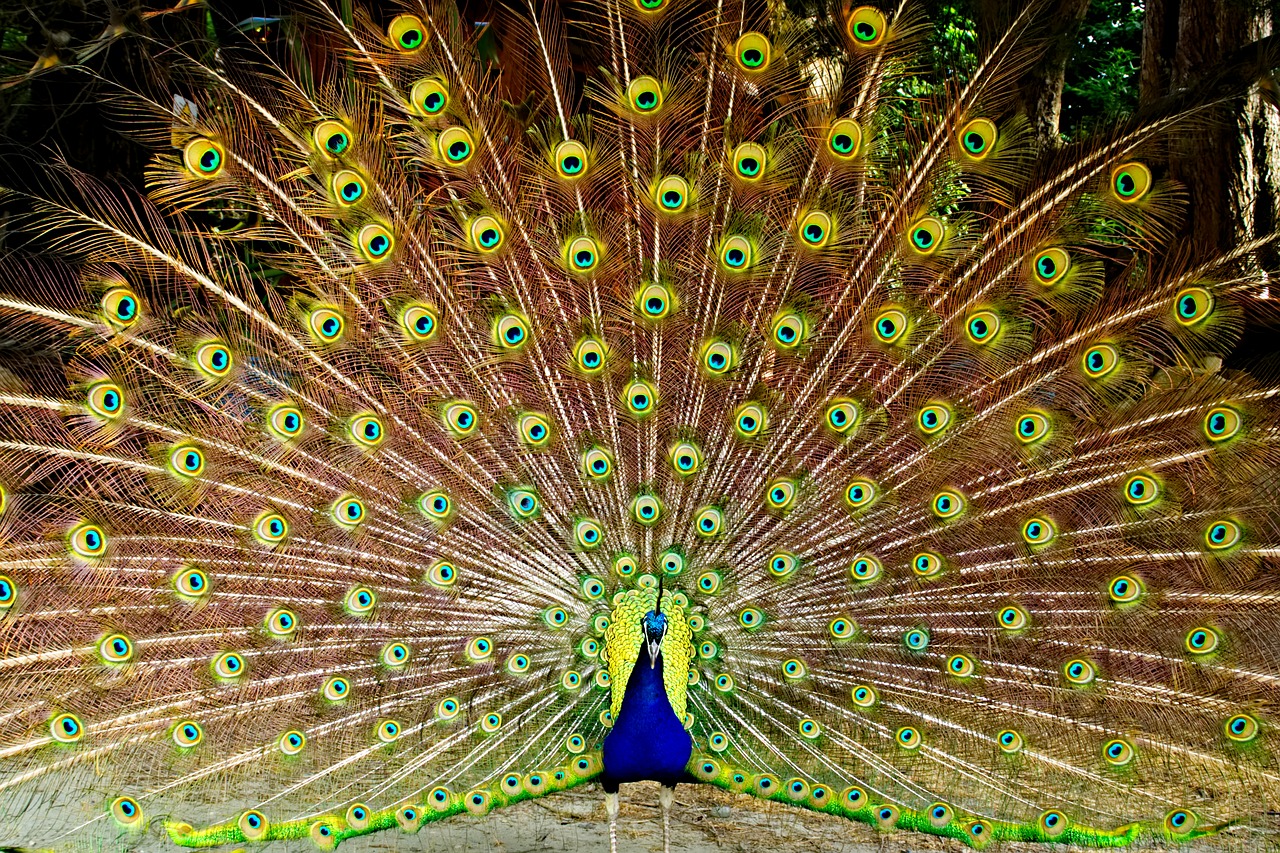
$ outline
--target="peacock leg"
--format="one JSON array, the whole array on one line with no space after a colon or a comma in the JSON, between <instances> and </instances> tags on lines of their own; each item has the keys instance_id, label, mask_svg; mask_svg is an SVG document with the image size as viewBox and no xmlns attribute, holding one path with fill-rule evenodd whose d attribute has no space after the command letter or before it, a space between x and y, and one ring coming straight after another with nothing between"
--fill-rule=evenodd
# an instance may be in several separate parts
<instances>
[{"instance_id":1,"label":"peacock leg","mask_svg":"<svg viewBox=\"0 0 1280 853\"><path fill-rule=\"evenodd\" d=\"M664 853L670 853L669 840L669 819L671 807L674 801L675 788L661 785L659 797L662 813L662 826L663 848Z\"/></svg>"},{"instance_id":2,"label":"peacock leg","mask_svg":"<svg viewBox=\"0 0 1280 853\"><path fill-rule=\"evenodd\" d=\"M619 809L618 793L616 792L606 792L605 801L609 819L609 829L610 853L617 853L616 826Z\"/></svg>"}]
</instances>

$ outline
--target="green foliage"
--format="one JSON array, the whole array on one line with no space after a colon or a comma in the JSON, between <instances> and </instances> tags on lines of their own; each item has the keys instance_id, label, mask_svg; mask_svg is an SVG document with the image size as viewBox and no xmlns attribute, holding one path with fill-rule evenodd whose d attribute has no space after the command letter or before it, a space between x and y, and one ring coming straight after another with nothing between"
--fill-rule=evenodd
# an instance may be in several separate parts
<instances>
[{"instance_id":1,"label":"green foliage","mask_svg":"<svg viewBox=\"0 0 1280 853\"><path fill-rule=\"evenodd\" d=\"M1079 31L1077 43L1067 64L1060 127L1065 138L1069 140L1080 138L1092 127L1132 112L1138 103L1138 75L1141 57L1143 5L1140 0L1093 0Z\"/></svg>"}]
</instances>

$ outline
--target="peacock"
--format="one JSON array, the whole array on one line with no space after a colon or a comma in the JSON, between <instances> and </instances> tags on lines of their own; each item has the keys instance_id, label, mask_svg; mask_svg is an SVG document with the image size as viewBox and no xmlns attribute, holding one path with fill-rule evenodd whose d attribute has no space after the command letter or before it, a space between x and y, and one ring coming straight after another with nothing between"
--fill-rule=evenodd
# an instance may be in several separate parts
<instances>
[{"instance_id":1,"label":"peacock","mask_svg":"<svg viewBox=\"0 0 1280 853\"><path fill-rule=\"evenodd\" d=\"M1280 704L1280 385L1221 366L1258 301L1260 255L1277 233L1213 254L1178 239L1195 199L1159 164L1206 125L1206 107L1167 104L1057 151L1038 148L1011 92L1038 49L1036 6L1023 9L969 73L925 94L910 86L931 21L910 3L829 5L816 17L757 0L611 0L573 5L527 0L479 21L447 0L363 9L313 0L301 5L289 51L155 38L171 69L109 90L121 127L151 150L145 194L107 184L52 158L32 185L4 197L33 250L0 261L0 844L22 847L324 849L372 832L431 833L433 823L598 783L615 849L620 785L658 781L664 843L676 785L701 784L975 848L1012 840L1103 847L1223 840L1256 849L1277 839ZM184 1L165 14L201 23L211 10Z\"/></svg>"}]
</instances>

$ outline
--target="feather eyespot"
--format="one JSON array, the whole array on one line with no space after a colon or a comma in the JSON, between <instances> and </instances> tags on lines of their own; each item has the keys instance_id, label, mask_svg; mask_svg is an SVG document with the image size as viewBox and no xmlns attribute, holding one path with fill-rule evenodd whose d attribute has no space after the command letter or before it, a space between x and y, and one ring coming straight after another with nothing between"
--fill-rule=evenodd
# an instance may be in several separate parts
<instances>
[{"instance_id":1,"label":"feather eyespot","mask_svg":"<svg viewBox=\"0 0 1280 853\"><path fill-rule=\"evenodd\" d=\"M1220 643L1220 634L1214 629L1206 626L1194 627L1188 632L1184 640L1184 646L1189 653L1197 655L1205 655L1216 651Z\"/></svg>"},{"instance_id":2,"label":"feather eyespot","mask_svg":"<svg viewBox=\"0 0 1280 853\"><path fill-rule=\"evenodd\" d=\"M269 611L264 621L264 627L271 636L278 639L287 639L294 636L298 628L298 618L294 612L286 608L277 608Z\"/></svg>"},{"instance_id":3,"label":"feather eyespot","mask_svg":"<svg viewBox=\"0 0 1280 853\"><path fill-rule=\"evenodd\" d=\"M1114 198L1123 203L1131 203L1140 200L1150 191L1153 181L1150 169L1140 162L1130 162L1117 166L1113 171L1111 177L1111 190Z\"/></svg>"},{"instance_id":4,"label":"feather eyespot","mask_svg":"<svg viewBox=\"0 0 1280 853\"><path fill-rule=\"evenodd\" d=\"M232 680L242 677L245 673L247 668L245 660L240 654L233 652L225 652L215 657L212 663L212 669L215 676L221 680Z\"/></svg>"},{"instance_id":5,"label":"feather eyespot","mask_svg":"<svg viewBox=\"0 0 1280 853\"><path fill-rule=\"evenodd\" d=\"M996 613L996 623L999 628L1011 632L1019 631L1026 627L1030 621L1029 614L1022 608L1015 605L1006 605Z\"/></svg>"},{"instance_id":6,"label":"feather eyespot","mask_svg":"<svg viewBox=\"0 0 1280 853\"><path fill-rule=\"evenodd\" d=\"M126 828L133 828L141 825L143 814L141 807L134 798L127 796L121 796L113 799L109 810L112 817L118 824Z\"/></svg>"},{"instance_id":7,"label":"feather eyespot","mask_svg":"<svg viewBox=\"0 0 1280 853\"><path fill-rule=\"evenodd\" d=\"M1046 287L1051 287L1061 282L1071 266L1071 257L1067 251L1059 247L1051 247L1042 250L1034 255L1031 262L1031 270L1033 279L1040 285Z\"/></svg>"},{"instance_id":8,"label":"feather eyespot","mask_svg":"<svg viewBox=\"0 0 1280 853\"><path fill-rule=\"evenodd\" d=\"M929 506L932 513L938 518L944 520L950 520L960 515L966 507L966 498L956 490L942 490L933 497Z\"/></svg>"},{"instance_id":9,"label":"feather eyespot","mask_svg":"<svg viewBox=\"0 0 1280 853\"><path fill-rule=\"evenodd\" d=\"M770 483L766 488L766 504L773 511L785 511L790 509L796 498L797 490L795 481L788 478L780 478Z\"/></svg>"},{"instance_id":10,"label":"feather eyespot","mask_svg":"<svg viewBox=\"0 0 1280 853\"><path fill-rule=\"evenodd\" d=\"M771 577L780 580L785 579L795 573L799 566L799 561L794 555L782 552L778 552L770 556L766 565L766 570Z\"/></svg>"},{"instance_id":11,"label":"feather eyespot","mask_svg":"<svg viewBox=\"0 0 1280 853\"><path fill-rule=\"evenodd\" d=\"M123 392L119 386L109 381L102 381L92 384L87 390L85 400L90 413L101 420L116 420L124 413L125 407Z\"/></svg>"},{"instance_id":12,"label":"feather eyespot","mask_svg":"<svg viewBox=\"0 0 1280 853\"><path fill-rule=\"evenodd\" d=\"M1069 827L1069 822L1063 814L1056 810L1049 810L1041 814L1038 821L1039 830L1048 838L1056 838L1062 835Z\"/></svg>"},{"instance_id":13,"label":"feather eyespot","mask_svg":"<svg viewBox=\"0 0 1280 853\"><path fill-rule=\"evenodd\" d=\"M538 413L524 413L517 418L517 428L521 442L527 446L534 448L543 448L549 444L552 436L551 423L545 415Z\"/></svg>"},{"instance_id":14,"label":"feather eyespot","mask_svg":"<svg viewBox=\"0 0 1280 853\"><path fill-rule=\"evenodd\" d=\"M658 80L650 76L640 76L632 80L627 89L627 101L631 109L640 114L645 115L652 114L660 110L663 104L664 98L663 92Z\"/></svg>"},{"instance_id":15,"label":"feather eyespot","mask_svg":"<svg viewBox=\"0 0 1280 853\"><path fill-rule=\"evenodd\" d=\"M582 274L589 273L596 269L600 261L601 255L599 246L596 240L587 236L581 236L572 240L565 248L565 261L567 269L574 273Z\"/></svg>"},{"instance_id":16,"label":"feather eyespot","mask_svg":"<svg viewBox=\"0 0 1280 853\"><path fill-rule=\"evenodd\" d=\"M463 166L471 160L475 151L475 143L470 133L464 127L454 126L447 129L440 133L437 140L440 155L447 164L454 166Z\"/></svg>"},{"instance_id":17,"label":"feather eyespot","mask_svg":"<svg viewBox=\"0 0 1280 853\"><path fill-rule=\"evenodd\" d=\"M961 130L958 137L959 148L966 157L974 161L981 161L987 157L995 145L998 138L997 129L994 123L987 119L977 118L967 123Z\"/></svg>"},{"instance_id":18,"label":"feather eyespot","mask_svg":"<svg viewBox=\"0 0 1280 853\"><path fill-rule=\"evenodd\" d=\"M1224 519L1211 522L1204 532L1204 541L1207 548L1211 551L1225 551L1239 544L1243 538L1243 531L1239 525L1233 521Z\"/></svg>"},{"instance_id":19,"label":"feather eyespot","mask_svg":"<svg viewBox=\"0 0 1280 853\"><path fill-rule=\"evenodd\" d=\"M613 570L619 577L628 578L634 575L638 569L638 565L636 559L629 554L619 554L613 561Z\"/></svg>"},{"instance_id":20,"label":"feather eyespot","mask_svg":"<svg viewBox=\"0 0 1280 853\"><path fill-rule=\"evenodd\" d=\"M241 815L237 822L237 826L245 839L251 841L263 840L269 831L269 822L262 812L255 810L248 810Z\"/></svg>"},{"instance_id":21,"label":"feather eyespot","mask_svg":"<svg viewBox=\"0 0 1280 853\"><path fill-rule=\"evenodd\" d=\"M933 255L942 243L946 231L942 220L931 216L926 216L919 219L908 228L908 246L914 253L925 257Z\"/></svg>"},{"instance_id":22,"label":"feather eyespot","mask_svg":"<svg viewBox=\"0 0 1280 853\"><path fill-rule=\"evenodd\" d=\"M580 548L587 550L593 550L599 546L603 539L603 531L599 523L592 519L581 519L575 523L573 530L575 540Z\"/></svg>"},{"instance_id":23,"label":"feather eyespot","mask_svg":"<svg viewBox=\"0 0 1280 853\"><path fill-rule=\"evenodd\" d=\"M764 71L769 67L772 57L772 47L769 40L762 34L757 32L750 32L742 35L736 42L733 49L733 58L741 70L751 74L757 74Z\"/></svg>"},{"instance_id":24,"label":"feather eyespot","mask_svg":"<svg viewBox=\"0 0 1280 853\"><path fill-rule=\"evenodd\" d=\"M852 400L833 400L827 407L824 414L824 423L827 428L838 434L842 435L849 432L859 421L859 410L857 404Z\"/></svg>"},{"instance_id":25,"label":"feather eyespot","mask_svg":"<svg viewBox=\"0 0 1280 853\"><path fill-rule=\"evenodd\" d=\"M604 369L606 363L607 351L603 342L596 338L588 336L580 339L574 347L574 359L576 367L584 374L591 376L598 374Z\"/></svg>"},{"instance_id":26,"label":"feather eyespot","mask_svg":"<svg viewBox=\"0 0 1280 853\"><path fill-rule=\"evenodd\" d=\"M876 485L871 481L863 479L853 480L846 488L844 494L847 505L854 510L860 510L873 503L878 493Z\"/></svg>"},{"instance_id":27,"label":"feather eyespot","mask_svg":"<svg viewBox=\"0 0 1280 853\"><path fill-rule=\"evenodd\" d=\"M916 420L918 428L927 436L933 436L942 432L950 425L952 418L951 410L945 405L940 403L933 403L924 407L918 412Z\"/></svg>"},{"instance_id":28,"label":"feather eyespot","mask_svg":"<svg viewBox=\"0 0 1280 853\"><path fill-rule=\"evenodd\" d=\"M588 479L599 482L609 479L614 467L612 455L604 448L599 446L592 446L583 453L582 460L582 469L584 474Z\"/></svg>"},{"instance_id":29,"label":"feather eyespot","mask_svg":"<svg viewBox=\"0 0 1280 853\"><path fill-rule=\"evenodd\" d=\"M446 430L456 438L464 438L471 435L477 430L479 422L478 414L475 408L471 403L463 401L456 401L445 406L442 413L443 424Z\"/></svg>"},{"instance_id":30,"label":"feather eyespot","mask_svg":"<svg viewBox=\"0 0 1280 853\"><path fill-rule=\"evenodd\" d=\"M1145 506L1154 502L1160 495L1160 486L1152 476L1145 474L1136 474L1128 478L1124 486L1124 496L1126 501L1133 506Z\"/></svg>"},{"instance_id":31,"label":"feather eyespot","mask_svg":"<svg viewBox=\"0 0 1280 853\"><path fill-rule=\"evenodd\" d=\"M193 720L186 720L178 723L174 728L171 736L176 745L182 749L193 749L203 741L203 731L199 723Z\"/></svg>"},{"instance_id":32,"label":"feather eyespot","mask_svg":"<svg viewBox=\"0 0 1280 853\"><path fill-rule=\"evenodd\" d=\"M1001 751L1006 754L1015 754L1021 751L1024 745L1024 740L1021 734L1013 730L1006 730L1001 732L997 736L997 742Z\"/></svg>"},{"instance_id":33,"label":"feather eyespot","mask_svg":"<svg viewBox=\"0 0 1280 853\"><path fill-rule=\"evenodd\" d=\"M227 378L233 366L233 358L229 349L221 341L211 341L202 344L195 350L194 367L209 380L215 381Z\"/></svg>"},{"instance_id":34,"label":"feather eyespot","mask_svg":"<svg viewBox=\"0 0 1280 853\"><path fill-rule=\"evenodd\" d=\"M883 344L896 344L902 339L909 329L909 322L905 313L898 309L890 308L879 313L873 321L873 330L877 340Z\"/></svg>"},{"instance_id":35,"label":"feather eyespot","mask_svg":"<svg viewBox=\"0 0 1280 853\"><path fill-rule=\"evenodd\" d=\"M675 302L674 296L671 290L666 284L654 283L645 287L637 294L636 303L640 315L647 320L660 320L666 317L674 310Z\"/></svg>"},{"instance_id":36,"label":"feather eyespot","mask_svg":"<svg viewBox=\"0 0 1280 853\"><path fill-rule=\"evenodd\" d=\"M887 28L885 16L879 10L869 6L862 6L853 10L846 21L846 31L854 45L863 48L875 47L883 41Z\"/></svg>"},{"instance_id":37,"label":"feather eyespot","mask_svg":"<svg viewBox=\"0 0 1280 853\"><path fill-rule=\"evenodd\" d=\"M1117 767L1121 767L1131 763L1136 754L1133 746L1123 739L1114 739L1105 744L1102 751L1104 758L1108 764Z\"/></svg>"},{"instance_id":38,"label":"feather eyespot","mask_svg":"<svg viewBox=\"0 0 1280 853\"><path fill-rule=\"evenodd\" d=\"M425 42L425 30L422 20L415 15L409 14L396 15L390 23L387 31L390 42L395 49L401 52L410 53L419 50Z\"/></svg>"},{"instance_id":39,"label":"feather eyespot","mask_svg":"<svg viewBox=\"0 0 1280 853\"><path fill-rule=\"evenodd\" d=\"M1258 736L1260 729L1257 719L1248 714L1241 713L1233 716L1224 723L1223 732L1229 740L1238 743L1246 743L1252 741Z\"/></svg>"},{"instance_id":40,"label":"feather eyespot","mask_svg":"<svg viewBox=\"0 0 1280 853\"><path fill-rule=\"evenodd\" d=\"M347 153L352 145L353 134L347 125L335 120L326 120L317 124L312 131L312 137L317 150L328 158L335 158Z\"/></svg>"},{"instance_id":41,"label":"feather eyespot","mask_svg":"<svg viewBox=\"0 0 1280 853\"><path fill-rule=\"evenodd\" d=\"M203 179L212 179L218 177L224 169L226 159L224 150L221 145L210 139L198 137L187 143L183 149L183 162L188 172L195 177Z\"/></svg>"},{"instance_id":42,"label":"feather eyespot","mask_svg":"<svg viewBox=\"0 0 1280 853\"><path fill-rule=\"evenodd\" d=\"M356 243L365 260L371 263L377 263L385 260L390 257L395 246L395 241L391 232L385 227L378 223L369 223L361 228L356 237Z\"/></svg>"},{"instance_id":43,"label":"feather eyespot","mask_svg":"<svg viewBox=\"0 0 1280 853\"><path fill-rule=\"evenodd\" d=\"M754 261L754 251L751 243L745 236L735 235L727 238L720 247L720 259L726 271L735 273L744 271L750 268Z\"/></svg>"},{"instance_id":44,"label":"feather eyespot","mask_svg":"<svg viewBox=\"0 0 1280 853\"><path fill-rule=\"evenodd\" d=\"M736 146L732 155L733 173L738 179L748 182L757 182L765 173L768 160L766 150L758 144L751 142L744 142Z\"/></svg>"},{"instance_id":45,"label":"feather eyespot","mask_svg":"<svg viewBox=\"0 0 1280 853\"><path fill-rule=\"evenodd\" d=\"M127 287L119 286L108 290L103 296L100 303L102 316L106 323L117 330L127 329L135 325L141 316L141 305L134 291Z\"/></svg>"},{"instance_id":46,"label":"feather eyespot","mask_svg":"<svg viewBox=\"0 0 1280 853\"><path fill-rule=\"evenodd\" d=\"M1001 322L999 316L992 310L982 310L973 313L967 319L964 327L966 336L969 341L980 346L985 346L997 339L1001 328Z\"/></svg>"},{"instance_id":47,"label":"feather eyespot","mask_svg":"<svg viewBox=\"0 0 1280 853\"><path fill-rule=\"evenodd\" d=\"M1083 659L1073 659L1064 664L1062 672L1065 678L1072 686L1086 686L1091 684L1096 680L1097 672L1093 664Z\"/></svg>"},{"instance_id":48,"label":"feather eyespot","mask_svg":"<svg viewBox=\"0 0 1280 853\"><path fill-rule=\"evenodd\" d=\"M1203 425L1203 431L1208 440L1215 443L1227 440L1238 434L1242 426L1242 418L1236 410L1223 406L1216 406L1206 414Z\"/></svg>"},{"instance_id":49,"label":"feather eyespot","mask_svg":"<svg viewBox=\"0 0 1280 853\"><path fill-rule=\"evenodd\" d=\"M363 177L351 170L342 170L335 173L330 182L330 189L334 200L341 207L349 207L356 204L368 195L367 185Z\"/></svg>"},{"instance_id":50,"label":"feather eyespot","mask_svg":"<svg viewBox=\"0 0 1280 853\"><path fill-rule=\"evenodd\" d=\"M408 340L413 343L423 343L432 339L435 335L438 328L439 320L437 312L429 306L417 303L410 303L404 307L400 313L400 324Z\"/></svg>"},{"instance_id":51,"label":"feather eyespot","mask_svg":"<svg viewBox=\"0 0 1280 853\"><path fill-rule=\"evenodd\" d=\"M745 403L738 406L734 413L733 424L736 434L740 437L746 439L753 439L763 434L767 426L767 413L764 407L758 403Z\"/></svg>"},{"instance_id":52,"label":"feather eyespot","mask_svg":"<svg viewBox=\"0 0 1280 853\"><path fill-rule=\"evenodd\" d=\"M638 523L646 526L654 524L660 519L662 512L662 505L659 499L655 496L647 494L641 494L632 500L631 512L633 519Z\"/></svg>"},{"instance_id":53,"label":"feather eyespot","mask_svg":"<svg viewBox=\"0 0 1280 853\"><path fill-rule=\"evenodd\" d=\"M643 380L635 380L625 390L623 398L627 410L633 417L642 418L649 416L656 409L657 397L656 389L649 383Z\"/></svg>"},{"instance_id":54,"label":"feather eyespot","mask_svg":"<svg viewBox=\"0 0 1280 853\"><path fill-rule=\"evenodd\" d=\"M853 636L856 630L856 625L852 620L844 616L840 616L830 621L828 625L828 632L830 636L836 639L847 639Z\"/></svg>"},{"instance_id":55,"label":"feather eyespot","mask_svg":"<svg viewBox=\"0 0 1280 853\"><path fill-rule=\"evenodd\" d=\"M566 139L557 144L552 153L552 158L558 175L564 180L577 180L586 175L589 165L589 156L586 147L578 141Z\"/></svg>"},{"instance_id":56,"label":"feather eyespot","mask_svg":"<svg viewBox=\"0 0 1280 853\"><path fill-rule=\"evenodd\" d=\"M305 426L305 419L300 409L290 404L279 404L271 409L267 414L266 425L269 432L282 441L290 441L299 437L302 433Z\"/></svg>"},{"instance_id":57,"label":"feather eyespot","mask_svg":"<svg viewBox=\"0 0 1280 853\"><path fill-rule=\"evenodd\" d=\"M206 463L205 457L201 449L192 444L181 444L170 450L167 459L168 467L171 473L180 480L186 481L199 477L204 473Z\"/></svg>"},{"instance_id":58,"label":"feather eyespot","mask_svg":"<svg viewBox=\"0 0 1280 853\"><path fill-rule=\"evenodd\" d=\"M50 736L56 741L63 744L70 744L79 741L84 735L85 729L79 718L73 713L61 713L53 717L49 723Z\"/></svg>"},{"instance_id":59,"label":"feather eyespot","mask_svg":"<svg viewBox=\"0 0 1280 853\"><path fill-rule=\"evenodd\" d=\"M1048 435L1051 423L1048 417L1040 412L1027 412L1020 416L1015 426L1015 434L1020 443L1024 445L1033 445L1039 443Z\"/></svg>"},{"instance_id":60,"label":"feather eyespot","mask_svg":"<svg viewBox=\"0 0 1280 853\"><path fill-rule=\"evenodd\" d=\"M134 647L132 641L122 634L112 634L102 639L98 645L98 651L104 663L117 664L128 662L134 655Z\"/></svg>"},{"instance_id":61,"label":"feather eyespot","mask_svg":"<svg viewBox=\"0 0 1280 853\"><path fill-rule=\"evenodd\" d=\"M502 246L505 240L505 231L503 225L495 217L488 215L476 216L469 224L468 232L473 248L483 254L491 254L497 252Z\"/></svg>"},{"instance_id":62,"label":"feather eyespot","mask_svg":"<svg viewBox=\"0 0 1280 853\"><path fill-rule=\"evenodd\" d=\"M528 519L537 515L540 510L540 500L535 491L522 488L510 491L508 495L508 504L516 516L521 519Z\"/></svg>"},{"instance_id":63,"label":"feather eyespot","mask_svg":"<svg viewBox=\"0 0 1280 853\"><path fill-rule=\"evenodd\" d=\"M266 511L256 518L251 528L254 538L265 545L274 546L283 543L288 536L290 527L286 519L276 511Z\"/></svg>"},{"instance_id":64,"label":"feather eyespot","mask_svg":"<svg viewBox=\"0 0 1280 853\"><path fill-rule=\"evenodd\" d=\"M851 562L850 573L853 580L860 583L869 583L878 579L883 574L883 567L878 559L870 555L865 554L857 557Z\"/></svg>"},{"instance_id":65,"label":"feather eyespot","mask_svg":"<svg viewBox=\"0 0 1280 853\"><path fill-rule=\"evenodd\" d=\"M16 603L18 592L16 584L8 576L0 575L0 615L5 610L9 609Z\"/></svg>"},{"instance_id":66,"label":"feather eyespot","mask_svg":"<svg viewBox=\"0 0 1280 853\"><path fill-rule=\"evenodd\" d=\"M1198 325L1212 314L1215 302L1213 295L1206 289L1199 287L1191 287L1179 291L1174 300L1174 312L1176 320L1180 325L1188 327Z\"/></svg>"},{"instance_id":67,"label":"feather eyespot","mask_svg":"<svg viewBox=\"0 0 1280 853\"><path fill-rule=\"evenodd\" d=\"M856 707L866 709L874 706L878 700L878 695L874 688L867 685L857 685L851 689L851 701Z\"/></svg>"},{"instance_id":68,"label":"feather eyespot","mask_svg":"<svg viewBox=\"0 0 1280 853\"><path fill-rule=\"evenodd\" d=\"M910 629L903 634L903 644L909 650L915 652L922 652L927 650L930 640L930 636L928 631L922 628Z\"/></svg>"},{"instance_id":69,"label":"feather eyespot","mask_svg":"<svg viewBox=\"0 0 1280 853\"><path fill-rule=\"evenodd\" d=\"M695 529L698 535L704 537L712 537L717 535L722 531L724 522L723 512L718 507L706 507L699 512L695 520Z\"/></svg>"},{"instance_id":70,"label":"feather eyespot","mask_svg":"<svg viewBox=\"0 0 1280 853\"><path fill-rule=\"evenodd\" d=\"M411 655L409 647L403 643L395 642L386 645L382 650L380 657L382 664L389 668L397 668L403 666L409 662Z\"/></svg>"},{"instance_id":71,"label":"feather eyespot","mask_svg":"<svg viewBox=\"0 0 1280 853\"><path fill-rule=\"evenodd\" d=\"M89 522L84 522L73 527L67 534L68 545L73 556L81 560L90 561L96 560L106 555L107 541L106 535L100 526Z\"/></svg>"},{"instance_id":72,"label":"feather eyespot","mask_svg":"<svg viewBox=\"0 0 1280 853\"><path fill-rule=\"evenodd\" d=\"M784 311L775 318L772 327L772 341L775 346L785 351L797 348L803 341L807 331L807 324L802 316L794 311Z\"/></svg>"},{"instance_id":73,"label":"feather eyespot","mask_svg":"<svg viewBox=\"0 0 1280 853\"><path fill-rule=\"evenodd\" d=\"M683 570L685 566L685 559L682 553L678 550L674 548L670 548L658 555L657 562L665 575L672 576L680 574Z\"/></svg>"},{"instance_id":74,"label":"feather eyespot","mask_svg":"<svg viewBox=\"0 0 1280 853\"><path fill-rule=\"evenodd\" d=\"M912 558L911 569L915 576L921 578L933 578L942 572L943 562L938 554L931 552L919 552Z\"/></svg>"},{"instance_id":75,"label":"feather eyespot","mask_svg":"<svg viewBox=\"0 0 1280 853\"><path fill-rule=\"evenodd\" d=\"M653 196L657 209L661 212L668 214L680 213L686 209L690 201L690 188L688 182L682 177L675 175L670 175L661 179L656 185Z\"/></svg>"},{"instance_id":76,"label":"feather eyespot","mask_svg":"<svg viewBox=\"0 0 1280 853\"><path fill-rule=\"evenodd\" d=\"M895 736L895 739L899 746L908 750L916 750L922 745L922 736L918 729L911 726L905 726L898 729Z\"/></svg>"},{"instance_id":77,"label":"feather eyespot","mask_svg":"<svg viewBox=\"0 0 1280 853\"><path fill-rule=\"evenodd\" d=\"M669 454L670 461L675 472L681 476L690 476L698 471L702 463L702 455L698 446L690 441L682 441L672 447Z\"/></svg>"},{"instance_id":78,"label":"feather eyespot","mask_svg":"<svg viewBox=\"0 0 1280 853\"><path fill-rule=\"evenodd\" d=\"M713 376L721 376L729 372L737 364L737 354L733 346L727 341L719 339L712 339L705 344L702 352L701 363L704 369Z\"/></svg>"},{"instance_id":79,"label":"feather eyespot","mask_svg":"<svg viewBox=\"0 0 1280 853\"><path fill-rule=\"evenodd\" d=\"M1025 522L1022 527L1021 534L1024 542L1033 547L1048 545L1056 536L1056 531L1053 524L1047 518L1035 517Z\"/></svg>"},{"instance_id":80,"label":"feather eyespot","mask_svg":"<svg viewBox=\"0 0 1280 853\"><path fill-rule=\"evenodd\" d=\"M1164 827L1171 835L1182 836L1191 832L1197 826L1197 820L1194 814L1185 809L1176 809L1167 813L1164 820Z\"/></svg>"},{"instance_id":81,"label":"feather eyespot","mask_svg":"<svg viewBox=\"0 0 1280 853\"><path fill-rule=\"evenodd\" d=\"M859 124L851 118L842 118L832 123L827 136L827 148L830 154L840 160L852 160L861 152L863 137L863 133Z\"/></svg>"},{"instance_id":82,"label":"feather eyespot","mask_svg":"<svg viewBox=\"0 0 1280 853\"><path fill-rule=\"evenodd\" d=\"M435 521L443 521L449 518L453 510L453 504L451 498L442 490L437 489L423 494L417 501L418 507L423 514Z\"/></svg>"},{"instance_id":83,"label":"feather eyespot","mask_svg":"<svg viewBox=\"0 0 1280 853\"><path fill-rule=\"evenodd\" d=\"M199 598L207 594L209 587L209 578L204 571L196 567L189 566L180 570L173 577L174 588L178 595L191 599Z\"/></svg>"},{"instance_id":84,"label":"feather eyespot","mask_svg":"<svg viewBox=\"0 0 1280 853\"><path fill-rule=\"evenodd\" d=\"M306 742L306 738L303 732L296 730L290 730L281 735L278 741L278 747L283 755L292 756L299 754L305 748Z\"/></svg>"},{"instance_id":85,"label":"feather eyespot","mask_svg":"<svg viewBox=\"0 0 1280 853\"><path fill-rule=\"evenodd\" d=\"M410 102L415 112L427 117L431 117L439 115L448 107L450 94L447 84L443 79L436 77L426 77L415 82L410 91Z\"/></svg>"}]
</instances>

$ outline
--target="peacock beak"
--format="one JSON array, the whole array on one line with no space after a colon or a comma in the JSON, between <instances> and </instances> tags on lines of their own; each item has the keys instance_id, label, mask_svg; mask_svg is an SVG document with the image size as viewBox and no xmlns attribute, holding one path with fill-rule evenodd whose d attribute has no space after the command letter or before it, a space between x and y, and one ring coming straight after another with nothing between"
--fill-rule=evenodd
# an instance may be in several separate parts
<instances>
[{"instance_id":1,"label":"peacock beak","mask_svg":"<svg viewBox=\"0 0 1280 853\"><path fill-rule=\"evenodd\" d=\"M657 658L660 652L661 637L654 639L646 639L646 645L649 653L650 661L650 668L653 669L656 664Z\"/></svg>"}]
</instances>

